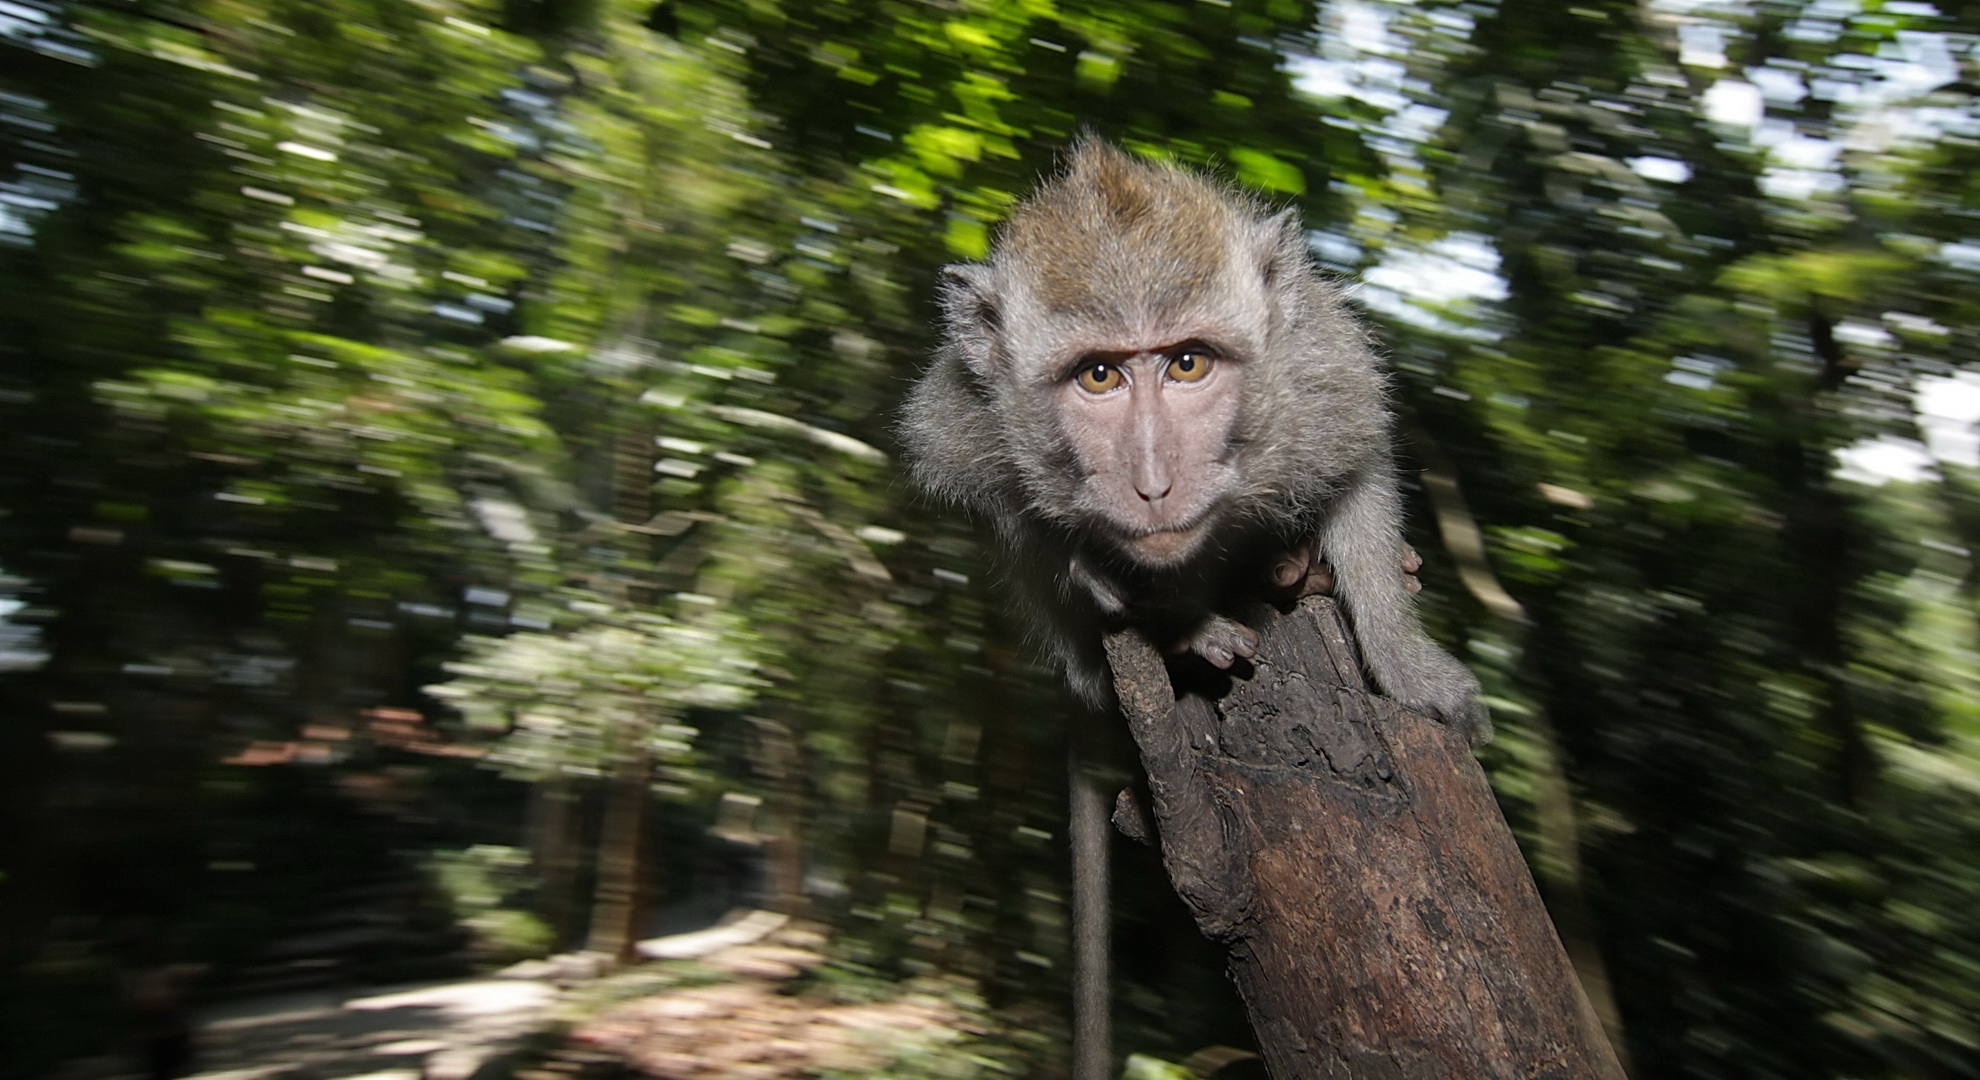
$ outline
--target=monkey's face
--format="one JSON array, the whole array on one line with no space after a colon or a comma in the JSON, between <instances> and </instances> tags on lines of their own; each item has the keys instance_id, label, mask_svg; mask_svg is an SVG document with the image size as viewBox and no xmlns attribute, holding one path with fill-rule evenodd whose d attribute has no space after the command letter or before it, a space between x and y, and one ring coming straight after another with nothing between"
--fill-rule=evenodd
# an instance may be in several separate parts
<instances>
[{"instance_id":1,"label":"monkey's face","mask_svg":"<svg viewBox=\"0 0 1980 1080\"><path fill-rule=\"evenodd\" d=\"M1211 345L1195 339L1147 348L1085 352L1057 383L1052 394L1062 431L1074 452L1080 477L1073 508L1126 556L1147 567L1177 567L1195 555L1214 532L1239 485L1232 434L1238 418L1244 366Z\"/></svg>"}]
</instances>

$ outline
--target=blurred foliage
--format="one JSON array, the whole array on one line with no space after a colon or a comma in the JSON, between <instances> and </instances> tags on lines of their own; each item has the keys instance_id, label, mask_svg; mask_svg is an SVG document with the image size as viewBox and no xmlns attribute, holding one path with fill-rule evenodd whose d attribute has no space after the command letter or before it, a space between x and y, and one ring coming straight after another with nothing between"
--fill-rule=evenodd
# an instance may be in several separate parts
<instances>
[{"instance_id":1,"label":"blurred foliage","mask_svg":"<svg viewBox=\"0 0 1980 1080\"><path fill-rule=\"evenodd\" d=\"M157 964L208 962L213 995L410 973L576 944L583 896L625 868L667 921L708 896L827 919L856 979L968 978L1043 1076L1061 1068L1066 960L1059 699L1000 606L977 535L914 501L893 463L891 412L929 344L935 269L985 252L996 223L1079 128L1221 173L1304 212L1318 259L1352 276L1394 362L1407 460L1456 479L1416 500L1429 619L1484 676L1503 735L1482 756L1564 928L1605 965L1636 1076L1954 1077L1980 1069L1980 642L1971 547L1980 537L1978 8L1913 0L1434 0L963 0L420 0L9 0L0 19L0 755L0 1075L32 1076L103 1045L130 1016L117 987ZM1150 857L1122 858L1119 1047L1141 1073L1244 1034L1240 1010ZM629 775L658 824L647 836L597 824ZM312 919L358 904L381 930L329 939ZM929 1045L927 1074L968 1065L968 1043ZM1475 520L1484 561L1447 540Z\"/></svg>"},{"instance_id":2,"label":"blurred foliage","mask_svg":"<svg viewBox=\"0 0 1980 1080\"><path fill-rule=\"evenodd\" d=\"M475 934L478 957L492 962L503 963L544 956L555 944L554 933L542 920L518 904L534 885L528 852L519 848L483 844L456 851L438 851L431 858L433 874L452 902L457 918Z\"/></svg>"}]
</instances>

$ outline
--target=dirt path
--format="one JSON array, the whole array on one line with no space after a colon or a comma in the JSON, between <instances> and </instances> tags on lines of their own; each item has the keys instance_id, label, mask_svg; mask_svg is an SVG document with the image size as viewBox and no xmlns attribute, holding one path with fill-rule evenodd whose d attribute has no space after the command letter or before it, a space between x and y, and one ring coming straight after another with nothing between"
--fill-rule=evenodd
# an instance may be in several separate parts
<instances>
[{"instance_id":1,"label":"dirt path","mask_svg":"<svg viewBox=\"0 0 1980 1080\"><path fill-rule=\"evenodd\" d=\"M486 979L411 987L347 997L328 991L246 1002L203 1016L197 1042L200 1071L193 1080L469 1080L542 1026L558 996L556 987L543 982L519 979Z\"/></svg>"},{"instance_id":2,"label":"dirt path","mask_svg":"<svg viewBox=\"0 0 1980 1080\"><path fill-rule=\"evenodd\" d=\"M903 1060L954 1057L957 1064L972 1059L959 1042L982 1032L982 1017L958 1006L958 989L939 979L910 980L877 997L790 992L794 982L824 963L822 934L785 925L783 917L759 913L718 927L640 943L651 964L600 975L596 957L580 954L518 964L498 977L345 995L321 992L264 998L207 1013L199 1024L197 1080L504 1080L558 1080L629 1075L664 1080L796 1080L825 1071L843 1075L879 1075ZM517 1051L555 1020L570 1026L557 1041L522 1060Z\"/></svg>"},{"instance_id":3,"label":"dirt path","mask_svg":"<svg viewBox=\"0 0 1980 1080\"><path fill-rule=\"evenodd\" d=\"M506 1060L522 1042L548 1025L558 1001L594 982L603 969L598 956L582 953L517 964L498 977L353 992L315 991L252 999L212 1009L200 1017L196 1039L198 1072L186 1080L473 1080L479 1075L507 1075ZM686 960L739 950L746 959L749 945L784 928L787 917L753 911L700 930L640 942L639 952L655 960ZM781 978L795 974L800 968L781 962L769 962ZM751 961L742 959L737 974L752 974Z\"/></svg>"}]
</instances>

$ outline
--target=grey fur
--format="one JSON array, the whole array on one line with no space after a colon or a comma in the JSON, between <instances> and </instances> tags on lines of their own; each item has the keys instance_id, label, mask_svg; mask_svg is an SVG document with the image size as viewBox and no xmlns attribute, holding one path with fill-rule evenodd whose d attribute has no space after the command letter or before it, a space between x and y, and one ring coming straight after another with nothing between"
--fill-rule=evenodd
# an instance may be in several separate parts
<instances>
[{"instance_id":1,"label":"grey fur","mask_svg":"<svg viewBox=\"0 0 1980 1080\"><path fill-rule=\"evenodd\" d=\"M1298 220L1186 170L1139 161L1099 142L1076 144L1067 167L1013 214L986 263L949 267L943 285L944 341L905 405L901 426L917 483L937 497L970 510L995 528L1025 615L1079 697L1101 707L1111 702L1110 679L1098 642L1105 625L1142 619L1187 640L1229 651L1223 622L1238 584L1262 577L1274 554L1317 535L1375 683L1405 705L1486 739L1490 729L1472 673L1431 641L1420 626L1399 560L1402 542L1385 377L1365 330L1345 305L1341 291L1311 264ZM1103 541L1106 507L1091 499L1052 397L1080 352L1107 340L1216 335L1244 366L1238 422L1230 440L1233 476L1223 481L1214 539L1180 567L1151 571Z\"/></svg>"}]
</instances>

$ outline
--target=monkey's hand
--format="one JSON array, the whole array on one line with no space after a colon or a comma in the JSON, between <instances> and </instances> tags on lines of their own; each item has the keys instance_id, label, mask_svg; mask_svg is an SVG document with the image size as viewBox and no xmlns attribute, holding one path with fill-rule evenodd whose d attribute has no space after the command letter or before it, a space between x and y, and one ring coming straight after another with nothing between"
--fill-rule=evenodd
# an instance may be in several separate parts
<instances>
[{"instance_id":1,"label":"monkey's hand","mask_svg":"<svg viewBox=\"0 0 1980 1080\"><path fill-rule=\"evenodd\" d=\"M1249 659L1255 655L1259 639L1255 631L1239 622L1220 615L1213 615L1178 643L1173 652L1193 652L1219 669L1228 669L1239 658Z\"/></svg>"},{"instance_id":2,"label":"monkey's hand","mask_svg":"<svg viewBox=\"0 0 1980 1080\"><path fill-rule=\"evenodd\" d=\"M1276 587L1290 592L1294 599L1331 592L1334 585L1333 566L1320 556L1317 539L1309 538L1286 553L1271 569L1268 580ZM1415 576L1422 566L1422 558L1411 548L1404 544L1400 564L1404 572L1405 590L1413 595L1421 591L1421 581Z\"/></svg>"}]
</instances>

